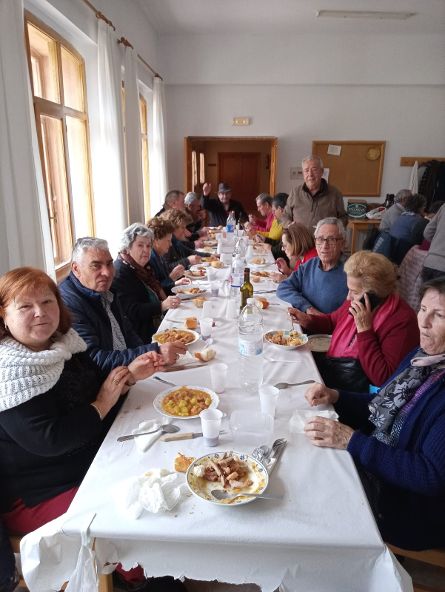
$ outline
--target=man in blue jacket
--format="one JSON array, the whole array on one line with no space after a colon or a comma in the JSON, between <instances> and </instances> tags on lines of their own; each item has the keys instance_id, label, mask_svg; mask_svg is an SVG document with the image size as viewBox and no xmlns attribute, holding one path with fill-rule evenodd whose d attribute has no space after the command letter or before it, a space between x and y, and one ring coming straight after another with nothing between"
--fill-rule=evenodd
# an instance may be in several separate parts
<instances>
[{"instance_id":1,"label":"man in blue jacket","mask_svg":"<svg viewBox=\"0 0 445 592\"><path fill-rule=\"evenodd\" d=\"M277 296L294 307L308 314L330 313L340 307L346 298L348 291L346 281L346 275L343 269L342 252L345 240L345 230L342 222L335 217L321 219L317 224L314 235L318 257L314 257L302 265L285 280L278 285Z\"/></svg>"},{"instance_id":2,"label":"man in blue jacket","mask_svg":"<svg viewBox=\"0 0 445 592\"><path fill-rule=\"evenodd\" d=\"M180 355L186 351L185 346L180 341L159 346L153 343L143 344L122 309L118 298L110 290L114 275L114 266L107 242L101 239L86 237L78 240L73 250L71 274L60 285L61 294L64 302L72 314L74 328L87 344L89 355L101 369L108 372L116 366L127 365L140 355L151 350L160 351L166 364L173 364Z\"/></svg>"}]
</instances>

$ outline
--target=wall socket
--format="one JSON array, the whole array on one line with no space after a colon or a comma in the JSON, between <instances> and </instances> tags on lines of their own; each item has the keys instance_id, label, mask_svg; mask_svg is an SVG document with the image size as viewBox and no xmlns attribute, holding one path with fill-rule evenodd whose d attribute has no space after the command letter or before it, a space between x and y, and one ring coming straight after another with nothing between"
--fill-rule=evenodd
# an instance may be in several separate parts
<instances>
[{"instance_id":1,"label":"wall socket","mask_svg":"<svg viewBox=\"0 0 445 592\"><path fill-rule=\"evenodd\" d=\"M302 168L297 166L298 167L291 167L290 170L290 179L293 180L301 180L303 177L302 172Z\"/></svg>"}]
</instances>

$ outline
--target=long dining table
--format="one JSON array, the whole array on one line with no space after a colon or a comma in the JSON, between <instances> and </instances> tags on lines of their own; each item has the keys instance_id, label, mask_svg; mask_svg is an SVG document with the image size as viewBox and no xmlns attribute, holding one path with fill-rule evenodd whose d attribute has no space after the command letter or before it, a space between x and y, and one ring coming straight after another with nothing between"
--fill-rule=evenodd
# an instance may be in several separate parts
<instances>
[{"instance_id":1,"label":"long dining table","mask_svg":"<svg viewBox=\"0 0 445 592\"><path fill-rule=\"evenodd\" d=\"M170 575L198 580L257 584L265 592L303 590L307 592L407 592L412 590L411 580L382 541L353 462L347 451L315 447L302 433L292 431L290 419L295 411L310 409L304 397L306 386L294 386L280 391L271 440L261 443L231 432L229 422L231 412L240 409L260 411L258 392L243 389L237 347L237 320L227 318L228 297L208 297L214 321L211 346L216 352L215 359L201 366L156 375L175 384L211 387L210 366L223 361L229 368L226 388L219 396L219 407L225 414L218 449L251 453L254 446L282 437L288 439L288 445L270 477L267 492L284 496L280 501L258 499L241 506L216 506L193 495L186 495L173 510L154 514L144 511L138 518L130 517L115 500L121 482L157 467L172 470L177 452L196 458L216 450L206 447L203 438L171 442L157 441L143 453L133 441L118 443L117 436L130 433L143 421L161 418L153 406L153 399L167 387L151 377L133 387L81 485L68 512L49 526L26 537L22 548L24 568L35 590L45 590L69 577L83 544L94 542L94 553L99 566L120 561L126 569L139 563L150 576ZM263 381L268 384L321 379L308 345L292 350L284 350L266 343L263 354ZM276 284L267 279L255 284L255 291L268 299L270 305L263 313L264 331L290 328L287 305L275 295ZM203 315L189 299L166 315L160 329L178 327L185 317ZM200 419L175 420L181 431L200 431ZM191 356L206 345L200 340L189 347Z\"/></svg>"}]
</instances>

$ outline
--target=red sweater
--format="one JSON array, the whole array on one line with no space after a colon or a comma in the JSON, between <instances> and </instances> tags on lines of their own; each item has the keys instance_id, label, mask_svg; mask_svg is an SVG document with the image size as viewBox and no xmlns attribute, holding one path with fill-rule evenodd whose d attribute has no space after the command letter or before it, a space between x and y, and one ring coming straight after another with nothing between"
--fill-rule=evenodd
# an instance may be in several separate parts
<instances>
[{"instance_id":1,"label":"red sweater","mask_svg":"<svg viewBox=\"0 0 445 592\"><path fill-rule=\"evenodd\" d=\"M383 324L377 329L372 328L360 333L355 332L356 348L361 365L371 384L381 386L393 373L405 356L419 344L419 331L415 312L405 301L396 295L398 301L396 311L387 318ZM339 320L343 320L348 313L350 303L347 299L341 307L332 313L318 316L312 315L311 320L305 328L310 333L334 333ZM344 356L353 357L350 352L345 351ZM331 355L329 350L326 355ZM385 306L386 300L381 306Z\"/></svg>"},{"instance_id":2,"label":"red sweater","mask_svg":"<svg viewBox=\"0 0 445 592\"><path fill-rule=\"evenodd\" d=\"M313 247L313 248L306 252L302 258L297 260L295 264L293 272L294 271L296 271L299 267L301 265L314 257L318 256L318 254L316 248L317 247Z\"/></svg>"}]
</instances>

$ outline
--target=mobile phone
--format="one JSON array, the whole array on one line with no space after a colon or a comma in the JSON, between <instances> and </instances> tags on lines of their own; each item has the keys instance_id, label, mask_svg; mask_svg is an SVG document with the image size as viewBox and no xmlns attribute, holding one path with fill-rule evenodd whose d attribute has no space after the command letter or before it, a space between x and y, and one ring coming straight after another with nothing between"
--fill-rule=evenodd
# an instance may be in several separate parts
<instances>
[{"instance_id":1,"label":"mobile phone","mask_svg":"<svg viewBox=\"0 0 445 592\"><path fill-rule=\"evenodd\" d=\"M371 311L375 309L381 302L382 300L378 295L373 292L368 292L365 294L367 294L371 308ZM364 294L361 299L359 300L366 308L365 296Z\"/></svg>"}]
</instances>

